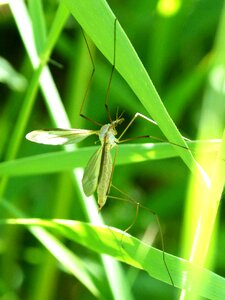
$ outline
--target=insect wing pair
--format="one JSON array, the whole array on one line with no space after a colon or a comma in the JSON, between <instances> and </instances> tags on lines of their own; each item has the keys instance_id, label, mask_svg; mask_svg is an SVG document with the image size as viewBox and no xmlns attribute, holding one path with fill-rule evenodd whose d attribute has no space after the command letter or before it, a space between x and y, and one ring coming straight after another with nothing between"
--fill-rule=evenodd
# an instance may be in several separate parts
<instances>
[{"instance_id":1,"label":"insect wing pair","mask_svg":"<svg viewBox=\"0 0 225 300\"><path fill-rule=\"evenodd\" d=\"M83 189L86 196L91 196L97 189L99 210L105 205L111 182L113 165L111 156L110 151L113 146L116 145L115 140L116 140L114 135L116 134L111 124L106 124L99 130L75 129L61 129L63 128L50 129L36 130L31 132L26 135L26 139L37 143L51 145L64 145L76 143L80 142L86 138L91 135L98 135L101 142L101 146L93 155L90 159L84 171L82 182Z\"/></svg>"}]
</instances>

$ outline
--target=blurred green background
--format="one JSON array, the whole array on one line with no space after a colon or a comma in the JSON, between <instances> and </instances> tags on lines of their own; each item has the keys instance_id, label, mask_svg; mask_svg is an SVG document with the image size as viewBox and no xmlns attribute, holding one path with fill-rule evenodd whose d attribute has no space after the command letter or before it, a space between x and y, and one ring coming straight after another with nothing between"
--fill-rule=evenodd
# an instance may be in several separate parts
<instances>
[{"instance_id":1,"label":"blurred green background","mask_svg":"<svg viewBox=\"0 0 225 300\"><path fill-rule=\"evenodd\" d=\"M194 140L198 130L201 107L212 55L211 51L213 47L223 5L223 0L187 1L137 1L133 0L127 1L108 0L109 4L128 36L150 76L169 113L183 135ZM0 299L95 299L85 287L58 264L36 239L24 229L1 226L0 253L1 257ZM112 183L134 199L158 214L163 232L166 251L179 256L184 203L189 172L179 158L166 160L144 162L140 164L116 166ZM9 145L9 138L14 130L15 121L22 104L32 71L30 63L8 6L3 4L0 8L0 66L8 62L11 66L9 77L2 75L0 79L1 99L0 134L0 160L4 162ZM9 182L4 197L31 217L48 218L65 218L79 220L85 220L84 214L76 199L79 195L74 188L69 173L12 178ZM82 35L80 26L70 17L56 45L51 58L63 67L58 67L53 63L49 65L73 127L96 129L95 125L79 117L79 108L85 91L92 67ZM111 66L90 41L91 50L93 54L96 70L83 113L93 119L103 124L108 122L104 106L105 98ZM143 108L124 80L115 71L110 91L110 114L115 117L118 110L123 113L127 123L136 112L146 113ZM171 299L175 289L149 277L146 273L130 269L124 264L125 273L135 278L132 288L135 299ZM101 213L107 225L125 229L131 224L135 214L135 207L121 201L109 199ZM40 92L38 94L26 131L53 126ZM151 215L144 210L140 210L137 220L130 233L139 238L148 230L150 236L157 233L157 225ZM137 120L127 133L127 138L147 134L164 138L156 126L151 125L142 120ZM24 139L17 157L23 157L50 151L57 151L61 148L33 144ZM224 277L225 265L223 251L225 241L223 221L218 232L216 272ZM74 244L66 242L68 247L81 255L86 262L96 266L96 255ZM57 7L57 1L44 1L45 22L50 26ZM79 147L92 145L97 139L90 137L87 141L80 143ZM1 209L1 219L9 216L6 210ZM161 242L157 237L154 246L161 248ZM45 265L52 265L49 273L45 271ZM207 138L220 138L217 136L210 136Z\"/></svg>"}]
</instances>

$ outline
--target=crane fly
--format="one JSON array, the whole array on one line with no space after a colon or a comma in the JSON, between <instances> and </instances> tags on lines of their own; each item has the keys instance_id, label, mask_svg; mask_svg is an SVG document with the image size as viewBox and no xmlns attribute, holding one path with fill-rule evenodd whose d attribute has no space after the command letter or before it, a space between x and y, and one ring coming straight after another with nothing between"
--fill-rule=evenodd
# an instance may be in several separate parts
<instances>
[{"instance_id":1,"label":"crane fly","mask_svg":"<svg viewBox=\"0 0 225 300\"><path fill-rule=\"evenodd\" d=\"M74 128L65 129L61 128L36 130L30 132L26 135L26 139L39 144L56 145L66 145L80 142L92 135L97 135L101 144L98 150L90 158L84 170L82 181L83 190L86 196L91 196L97 189L99 211L105 205L111 186L111 185L122 194L126 196L125 200L136 205L136 214L132 224L124 231L127 232L134 224L140 207L145 209L155 216L159 229L161 241L163 257L163 260L171 282L174 287L173 280L166 262L163 237L158 215L134 200L122 191L112 185L112 178L119 144L136 138L121 139L124 134L133 123L135 119L139 117L157 125L156 122L137 112L117 139L116 137L117 133L116 127L125 121L121 114L113 121L109 112L108 101L111 82L115 68L116 52L116 29L117 19L114 20L114 46L113 63L106 94L105 107L109 122L108 124L103 125L82 114L82 110L90 87L95 70L95 66L87 40L82 30L93 68L92 72L80 109L80 116L88 120L97 125L101 126L99 130L78 129ZM138 138L152 138L161 141L165 141L165 140L149 135L135 137ZM116 147L116 152L113 161L111 154L111 149ZM124 198L109 196L111 198L115 198L119 200L124 200ZM169 143L189 150L188 148L169 142Z\"/></svg>"},{"instance_id":2,"label":"crane fly","mask_svg":"<svg viewBox=\"0 0 225 300\"><path fill-rule=\"evenodd\" d=\"M82 182L83 190L86 196L91 196L97 189L98 201L99 210L105 205L108 193L109 193L111 183L113 168L113 164L111 155L110 150L117 145L118 141L115 136L117 135L116 126L120 124L124 121L124 118L120 117L111 123L103 125L99 130L77 129L60 129L62 128L50 129L36 130L29 133L26 136L27 139L33 142L50 145L65 145L70 144L77 143L83 140L92 135L98 135L101 145L99 149L93 154L88 162L83 175Z\"/></svg>"},{"instance_id":3,"label":"crane fly","mask_svg":"<svg viewBox=\"0 0 225 300\"><path fill-rule=\"evenodd\" d=\"M80 116L93 123L101 126L100 130L76 129L77 128L64 129L60 128L36 130L31 132L26 135L27 139L33 142L50 145L64 145L77 143L92 135L98 135L101 145L101 146L93 155L88 162L83 175L82 182L83 190L86 196L91 196L97 189L99 211L105 204L107 199L107 195L109 194L117 151L116 152L113 163L110 151L114 147L121 143L135 139L133 138L121 139L130 126L132 125L136 118L140 117L152 123L157 125L156 122L137 112L120 135L119 138L116 138L117 132L116 127L121 124L124 120L121 115L113 121L110 114L108 104L109 95L113 74L115 70L116 54L116 29L117 19L114 20L114 46L113 63L106 94L105 105L107 115L110 123L103 125L82 114L82 110L87 97L89 88L90 88L95 70L95 66L87 40L83 30L82 31L93 67L92 73L80 108ZM148 135L135 137L138 138L152 138L160 141L164 141L162 139ZM170 143L178 146L176 143ZM186 147L180 146L181 147L186 149Z\"/></svg>"}]
</instances>

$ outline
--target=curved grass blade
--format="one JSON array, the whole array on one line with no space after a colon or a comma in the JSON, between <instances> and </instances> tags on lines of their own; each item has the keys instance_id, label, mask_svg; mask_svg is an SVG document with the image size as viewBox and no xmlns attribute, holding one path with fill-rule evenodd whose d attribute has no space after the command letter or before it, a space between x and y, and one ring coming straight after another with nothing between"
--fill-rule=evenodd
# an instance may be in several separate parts
<instances>
[{"instance_id":1,"label":"curved grass blade","mask_svg":"<svg viewBox=\"0 0 225 300\"><path fill-rule=\"evenodd\" d=\"M152 118L157 122L161 130L169 141L175 144L187 147L185 142L165 108L153 84L125 33L118 22L117 30L116 45L117 58L116 56L116 68L130 86ZM108 60L113 64L114 40L107 38L112 35L113 37L115 17L106 2L102 0L98 1L90 0L77 0L76 3L71 0L63 0L63 2L80 24L81 26ZM204 177L204 173L196 162L190 151L177 147L176 150L188 167L193 171L200 172Z\"/></svg>"},{"instance_id":2,"label":"curved grass blade","mask_svg":"<svg viewBox=\"0 0 225 300\"><path fill-rule=\"evenodd\" d=\"M2 223L30 226L37 225L50 230L84 246L98 253L104 253L113 257L118 260L122 261L136 268L145 270L150 276L167 283L171 284L163 262L162 261L162 251L147 245L141 241L122 231L112 227L95 225L83 222L71 220L63 220L25 219L8 219L2 221ZM165 256L173 277L175 286L180 289L184 288L188 289L188 274L193 271L201 269L182 258L165 253ZM225 296L225 279L222 277L206 269L201 268L204 280L208 284L199 286L198 294L203 297L214 300L224 300ZM121 252L121 238L123 238L123 252Z\"/></svg>"}]
</instances>

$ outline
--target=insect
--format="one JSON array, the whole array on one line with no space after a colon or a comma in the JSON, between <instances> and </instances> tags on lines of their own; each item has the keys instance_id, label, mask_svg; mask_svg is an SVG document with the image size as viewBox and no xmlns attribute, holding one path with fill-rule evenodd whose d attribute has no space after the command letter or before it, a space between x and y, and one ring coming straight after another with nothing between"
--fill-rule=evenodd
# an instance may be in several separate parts
<instances>
[{"instance_id":1,"label":"insect","mask_svg":"<svg viewBox=\"0 0 225 300\"><path fill-rule=\"evenodd\" d=\"M105 104L106 112L110 123L104 125L92 120L81 113L86 99L88 90L92 80L95 68L88 44L84 36L93 66L93 69L84 98L81 105L80 112L80 116L102 127L98 130L78 129L74 128L66 129L61 128L36 130L29 132L26 136L27 139L33 142L50 145L66 145L80 142L90 136L94 135L98 136L101 144L98 150L90 158L84 171L82 182L83 189L86 196L91 196L97 189L99 211L105 205L111 186L116 157L118 150L118 144L132 139L121 139L137 117L147 120L149 122L156 124L154 121L139 113L136 113L129 123L117 139L117 126L123 123L124 119L121 114L113 121L110 115L108 105L109 92L113 74L115 68L116 52L116 29L117 19L115 19L114 26L114 50L112 70L110 76L106 96ZM157 214L151 211L156 217L160 232L163 254L163 259L171 281L174 284L165 260L164 245L161 228L159 222ZM129 227L124 231L128 231L133 225L136 219L139 208L143 206L135 202L136 206L136 214L135 219ZM112 158L111 150L115 147L117 149L113 160ZM148 135L146 136L140 136L136 138L156 138ZM189 149L182 146L179 147ZM165 141L157 138L160 141ZM122 194L126 196L123 192Z\"/></svg>"},{"instance_id":2,"label":"insect","mask_svg":"<svg viewBox=\"0 0 225 300\"><path fill-rule=\"evenodd\" d=\"M82 182L83 190L86 196L91 196L97 189L99 211L105 205L111 186L112 178L117 152L117 145L131 139L121 139L124 134L136 118L137 117L141 117L155 123L155 122L142 115L137 113L118 138L116 138L117 132L116 127L121 124L124 120L121 115L119 116L113 121L109 112L108 103L109 94L113 73L115 69L116 49L116 29L117 19L115 19L114 26L114 46L113 63L108 85L106 95L105 105L107 114L109 120L108 124L103 125L83 115L82 111L94 73L95 69L94 63L88 43L84 33L83 34L91 60L93 66L93 70L80 108L80 116L92 122L93 123L101 126L100 130L76 129L77 128L66 129L60 128L35 130L26 134L26 139L36 143L51 145L64 145L77 143L92 135L98 135L101 145L99 149L95 152L88 162L83 175ZM110 151L116 146L116 153L113 162Z\"/></svg>"},{"instance_id":3,"label":"insect","mask_svg":"<svg viewBox=\"0 0 225 300\"><path fill-rule=\"evenodd\" d=\"M115 66L115 61L116 27L117 19L115 19L114 26L114 47L113 64L106 95L106 104L105 104L108 117L110 123L103 125L83 115L82 111L94 73L95 69L94 63L88 43L84 33L82 31L92 63L93 68L80 110L80 116L92 122L93 123L101 126L100 130L76 129L60 129L62 128L37 130L27 133L26 138L31 141L42 144L55 145L64 145L77 143L92 135L98 135L101 145L99 149L95 152L88 162L83 175L82 182L83 190L86 196L91 196L97 189L99 211L104 206L110 189L115 159L113 163L110 151L114 147L120 142L115 136L117 135L116 127L125 120L121 116L117 117L113 122L108 109L108 101L110 86Z\"/></svg>"},{"instance_id":4,"label":"insect","mask_svg":"<svg viewBox=\"0 0 225 300\"><path fill-rule=\"evenodd\" d=\"M113 147L117 146L118 141L115 137L117 133L116 129L117 125L121 124L124 120L121 116L111 123L104 125L98 130L76 129L59 129L61 128L54 129L36 130L29 133L26 136L27 139L33 142L44 144L53 145L63 145L75 143L79 142L91 135L98 135L101 144L100 148L96 151L90 159L85 169L82 180L82 184L85 195L88 196L92 195L97 189L98 201L98 205L100 210L104 206L109 192L112 176L113 168L113 164L111 154L110 152Z\"/></svg>"}]
</instances>

